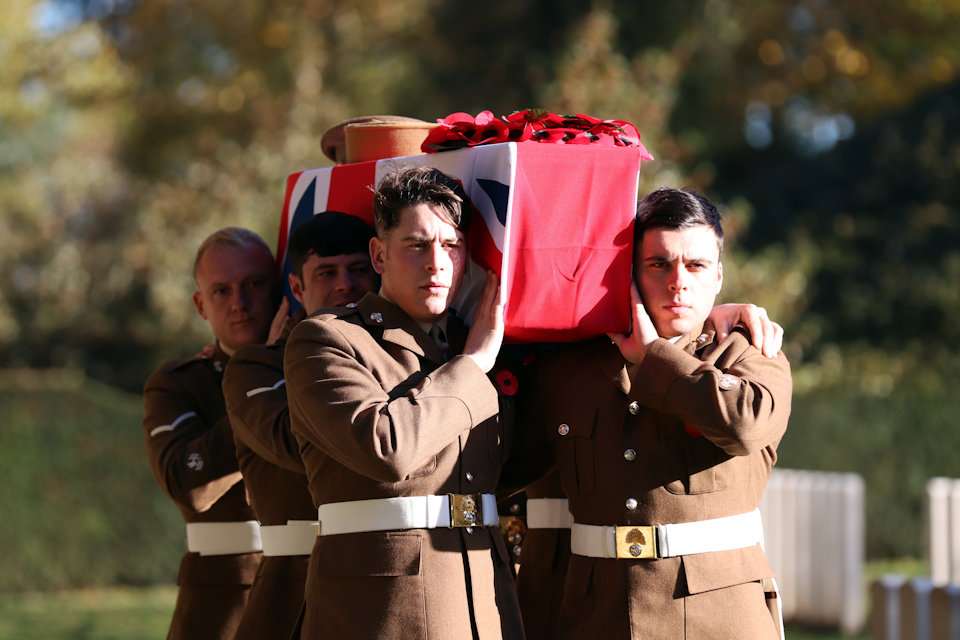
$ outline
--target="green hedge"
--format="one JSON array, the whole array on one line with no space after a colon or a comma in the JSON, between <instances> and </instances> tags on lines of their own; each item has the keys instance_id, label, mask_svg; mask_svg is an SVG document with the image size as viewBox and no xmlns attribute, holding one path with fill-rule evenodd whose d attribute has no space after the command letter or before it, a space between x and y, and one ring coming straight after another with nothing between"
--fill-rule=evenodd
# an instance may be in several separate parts
<instances>
[{"instance_id":1,"label":"green hedge","mask_svg":"<svg viewBox=\"0 0 960 640\"><path fill-rule=\"evenodd\" d=\"M960 395L943 390L922 391L903 381L880 395L837 386L796 395L789 429L781 445L778 466L785 468L857 472L864 477L866 489L867 533L867 554L869 558L923 557L925 550L924 497L927 480L934 476L960 477L960 453L957 418L960 414Z\"/></svg>"},{"instance_id":2,"label":"green hedge","mask_svg":"<svg viewBox=\"0 0 960 640\"><path fill-rule=\"evenodd\" d=\"M0 536L6 551L0 555L0 592L53 589L89 585L170 583L175 581L179 558L183 550L183 525L177 510L156 485L149 471L141 425L143 404L139 395L120 392L70 371L0 371L0 461L4 482L0 497Z\"/></svg>"}]
</instances>

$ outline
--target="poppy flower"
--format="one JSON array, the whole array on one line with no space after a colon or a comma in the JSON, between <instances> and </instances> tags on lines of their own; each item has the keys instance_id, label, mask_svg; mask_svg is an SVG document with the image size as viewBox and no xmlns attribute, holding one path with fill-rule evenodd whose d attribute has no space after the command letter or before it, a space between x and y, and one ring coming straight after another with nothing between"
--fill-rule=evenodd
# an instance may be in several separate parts
<instances>
[{"instance_id":1,"label":"poppy flower","mask_svg":"<svg viewBox=\"0 0 960 640\"><path fill-rule=\"evenodd\" d=\"M700 432L698 428L692 425L688 424L684 424L684 428L686 432L690 435L694 437L703 437L702 433Z\"/></svg>"},{"instance_id":2,"label":"poppy flower","mask_svg":"<svg viewBox=\"0 0 960 640\"><path fill-rule=\"evenodd\" d=\"M598 144L602 146L639 146L642 160L650 161L654 159L639 141L640 135L635 126L625 121L617 120L604 120L584 114L560 115L541 109L526 109L498 118L489 110L480 112L475 116L462 112L456 112L437 120L439 126L431 130L421 147L422 151L429 153L485 144L531 141L554 144Z\"/></svg>"},{"instance_id":3,"label":"poppy flower","mask_svg":"<svg viewBox=\"0 0 960 640\"><path fill-rule=\"evenodd\" d=\"M512 396L516 394L518 389L518 379L514 374L507 370L502 370L497 373L495 378L501 392L506 396Z\"/></svg>"}]
</instances>

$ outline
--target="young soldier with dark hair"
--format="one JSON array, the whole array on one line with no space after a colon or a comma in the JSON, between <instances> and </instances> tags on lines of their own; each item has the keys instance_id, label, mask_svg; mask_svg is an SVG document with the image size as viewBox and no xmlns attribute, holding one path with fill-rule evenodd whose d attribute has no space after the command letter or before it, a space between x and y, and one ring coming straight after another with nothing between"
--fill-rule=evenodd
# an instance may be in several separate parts
<instances>
[{"instance_id":1,"label":"young soldier with dark hair","mask_svg":"<svg viewBox=\"0 0 960 640\"><path fill-rule=\"evenodd\" d=\"M560 638L663 639L777 639L780 622L770 614L765 597L774 576L762 549L762 529L757 509L789 418L792 388L789 365L782 353L768 358L752 345L746 330L737 327L722 340L705 324L723 280L721 256L723 233L717 208L696 193L662 188L642 199L637 208L632 332L543 354L532 364L530 401L521 423L545 434L552 446L572 518L570 559L559 626Z\"/></svg>"},{"instance_id":2,"label":"young soldier with dark hair","mask_svg":"<svg viewBox=\"0 0 960 640\"><path fill-rule=\"evenodd\" d=\"M499 532L494 492L504 455L497 389L488 377L502 342L503 324L496 277L489 275L470 330L447 311L461 284L467 259L464 233L470 223L455 181L434 169L412 167L385 176L375 192L377 235L369 244L374 269L383 277L380 293L367 295L350 308L321 313L300 323L291 334L284 361L293 430L299 441L313 499L319 505L320 535L311 557L306 590L305 638L522 638L521 624L506 550Z\"/></svg>"},{"instance_id":3,"label":"young soldier with dark hair","mask_svg":"<svg viewBox=\"0 0 960 640\"><path fill-rule=\"evenodd\" d=\"M251 502L260 523L264 557L250 592L248 604L235 639L290 638L301 613L309 556L317 537L316 507L310 496L299 447L290 430L289 411L283 373L284 337L305 315L301 311L290 318L281 339L270 345L251 345L238 350L226 368L223 389L236 442L238 459ZM292 293L309 315L323 308L350 305L378 287L379 279L371 267L368 248L374 229L357 217L337 212L323 212L297 227L291 234L287 252L293 269L289 281Z\"/></svg>"}]
</instances>

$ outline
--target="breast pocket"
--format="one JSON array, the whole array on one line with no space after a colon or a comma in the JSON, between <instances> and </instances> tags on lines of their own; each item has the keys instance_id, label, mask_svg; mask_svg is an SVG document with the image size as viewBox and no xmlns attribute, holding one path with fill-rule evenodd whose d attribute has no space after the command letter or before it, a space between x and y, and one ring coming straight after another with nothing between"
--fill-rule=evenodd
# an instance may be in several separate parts
<instances>
[{"instance_id":1,"label":"breast pocket","mask_svg":"<svg viewBox=\"0 0 960 640\"><path fill-rule=\"evenodd\" d=\"M548 412L546 425L550 428L549 438L559 465L561 479L564 489L568 494L583 495L591 493L594 489L596 470L596 448L593 438L598 414L595 408L579 406L575 407L559 407Z\"/></svg>"},{"instance_id":2,"label":"breast pocket","mask_svg":"<svg viewBox=\"0 0 960 640\"><path fill-rule=\"evenodd\" d=\"M666 484L667 490L673 493L695 495L725 490L732 485L732 476L735 471L730 456L703 436L680 433L676 439L677 445L683 448L682 462L685 467L685 477Z\"/></svg>"}]
</instances>

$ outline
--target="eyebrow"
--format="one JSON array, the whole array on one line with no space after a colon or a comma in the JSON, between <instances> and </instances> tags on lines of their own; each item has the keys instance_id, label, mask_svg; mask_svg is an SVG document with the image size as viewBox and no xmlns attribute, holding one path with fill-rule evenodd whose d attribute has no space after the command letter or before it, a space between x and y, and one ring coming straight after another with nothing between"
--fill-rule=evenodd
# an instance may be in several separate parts
<instances>
[{"instance_id":1,"label":"eyebrow","mask_svg":"<svg viewBox=\"0 0 960 640\"><path fill-rule=\"evenodd\" d=\"M677 261L677 259L658 254L657 254L647 256L642 259L643 262L661 262L659 261L672 262ZM713 263L717 262L711 258L701 257L690 257L685 260L685 262L697 262L713 264Z\"/></svg>"}]
</instances>

